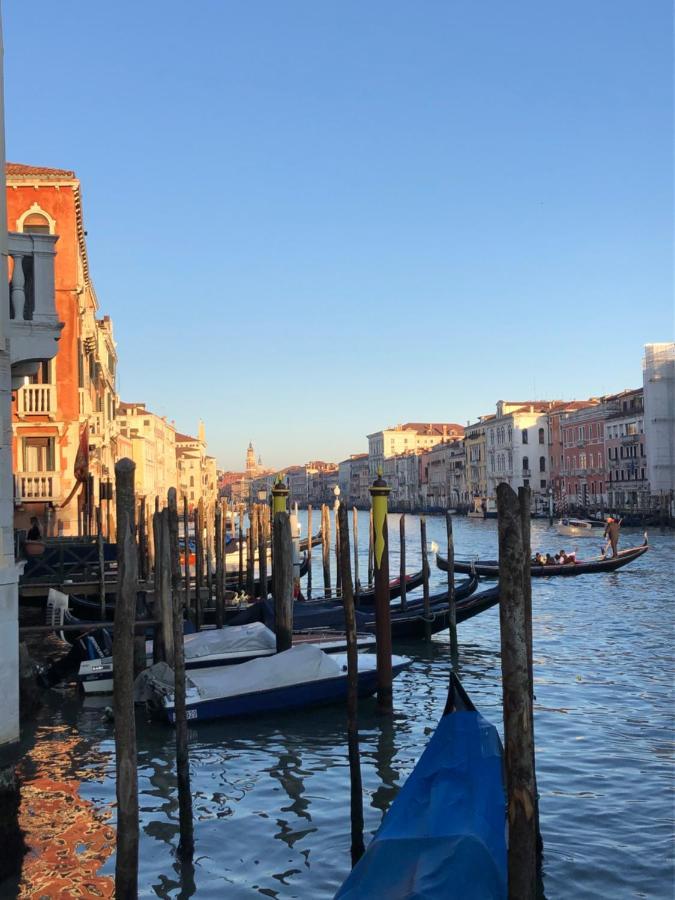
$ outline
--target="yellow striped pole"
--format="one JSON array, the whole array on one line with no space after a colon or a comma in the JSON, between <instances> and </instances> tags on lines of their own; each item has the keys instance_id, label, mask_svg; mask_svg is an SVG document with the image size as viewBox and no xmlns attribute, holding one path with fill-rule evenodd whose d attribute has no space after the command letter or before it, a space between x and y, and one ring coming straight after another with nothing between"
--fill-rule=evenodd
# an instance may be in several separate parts
<instances>
[{"instance_id":1,"label":"yellow striped pole","mask_svg":"<svg viewBox=\"0 0 675 900\"><path fill-rule=\"evenodd\" d=\"M273 518L277 512L287 512L287 499L290 491L283 481L282 476L279 475L272 489L272 510Z\"/></svg>"}]
</instances>

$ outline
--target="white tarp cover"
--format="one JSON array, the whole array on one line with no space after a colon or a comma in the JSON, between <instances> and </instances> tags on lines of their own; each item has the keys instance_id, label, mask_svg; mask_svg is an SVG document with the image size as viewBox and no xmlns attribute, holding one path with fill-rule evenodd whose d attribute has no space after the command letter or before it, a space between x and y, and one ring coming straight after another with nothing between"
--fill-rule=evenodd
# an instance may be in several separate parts
<instances>
[{"instance_id":1,"label":"white tarp cover","mask_svg":"<svg viewBox=\"0 0 675 900\"><path fill-rule=\"evenodd\" d=\"M261 622L257 622L239 626L230 626L220 629L208 630L186 635L184 639L185 660L193 660L205 656L225 654L236 652L245 652L274 651L276 647L276 639L274 633Z\"/></svg>"},{"instance_id":2,"label":"white tarp cover","mask_svg":"<svg viewBox=\"0 0 675 900\"><path fill-rule=\"evenodd\" d=\"M200 700L206 700L274 689L295 684L340 676L346 671L342 664L341 656L329 655L312 645L302 645L276 655L216 669L192 670L189 675L189 680L196 689Z\"/></svg>"}]
</instances>

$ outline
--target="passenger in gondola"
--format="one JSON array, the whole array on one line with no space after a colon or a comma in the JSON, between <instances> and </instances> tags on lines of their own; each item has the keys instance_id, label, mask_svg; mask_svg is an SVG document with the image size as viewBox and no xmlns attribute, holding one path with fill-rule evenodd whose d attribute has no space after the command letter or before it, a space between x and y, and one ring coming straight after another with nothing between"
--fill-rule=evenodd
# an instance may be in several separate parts
<instances>
[{"instance_id":1,"label":"passenger in gondola","mask_svg":"<svg viewBox=\"0 0 675 900\"><path fill-rule=\"evenodd\" d=\"M545 564L547 566L549 566L556 565L556 561L550 553L546 555Z\"/></svg>"},{"instance_id":2,"label":"passenger in gondola","mask_svg":"<svg viewBox=\"0 0 675 900\"><path fill-rule=\"evenodd\" d=\"M542 566L546 564L546 559L541 552L537 552L534 557L532 561L532 565Z\"/></svg>"}]
</instances>

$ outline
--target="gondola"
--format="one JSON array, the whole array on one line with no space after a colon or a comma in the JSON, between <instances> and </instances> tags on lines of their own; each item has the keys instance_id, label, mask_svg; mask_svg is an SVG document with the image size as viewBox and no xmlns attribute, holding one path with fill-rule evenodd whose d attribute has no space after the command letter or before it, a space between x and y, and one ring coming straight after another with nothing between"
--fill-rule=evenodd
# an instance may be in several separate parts
<instances>
[{"instance_id":1,"label":"gondola","mask_svg":"<svg viewBox=\"0 0 675 900\"><path fill-rule=\"evenodd\" d=\"M413 605L408 604L405 610L393 606L390 614L392 634L392 638L400 640L422 638L426 636L426 617L423 604L417 603ZM478 593L456 602L456 620L459 624L498 604L499 600L499 588L495 587ZM444 599L430 604L429 617L431 634L439 633L449 627L450 617L446 594ZM375 619L371 617L359 623L358 628L375 634Z\"/></svg>"},{"instance_id":2,"label":"gondola","mask_svg":"<svg viewBox=\"0 0 675 900\"><path fill-rule=\"evenodd\" d=\"M507 897L506 804L503 777L503 752L497 729L480 715L453 672L444 714L425 750L386 815L366 851L336 894L336 900L367 900L378 897L394 900L453 897L465 900L500 900Z\"/></svg>"},{"instance_id":3,"label":"gondola","mask_svg":"<svg viewBox=\"0 0 675 900\"><path fill-rule=\"evenodd\" d=\"M585 561L580 560L575 563L545 566L531 565L531 577L542 577L563 576L568 577L589 574L594 574L614 571L630 563L648 551L649 547L646 539L644 545L627 549L620 551L616 557L599 558ZM469 574L474 573L485 578L498 578L499 572L499 565L497 560L473 561L454 560L454 572ZM437 554L437 566L443 571L447 571L448 564L446 559Z\"/></svg>"},{"instance_id":4,"label":"gondola","mask_svg":"<svg viewBox=\"0 0 675 900\"><path fill-rule=\"evenodd\" d=\"M71 609L76 616L92 619L100 618L101 601L71 595L70 600ZM227 601L233 599L236 592L236 579L226 579L226 605L225 614L226 620L237 613L241 609L241 605L228 605ZM213 624L215 620L215 606L205 606L202 610L204 624ZM114 618L115 602L109 594L106 604L106 616ZM309 559L305 553L300 566L300 577L304 577L307 573L309 566ZM272 577L270 572L267 578L267 592L270 593L272 588ZM255 579L255 593L260 594L260 579ZM111 589L115 586L108 586L108 590L112 593Z\"/></svg>"},{"instance_id":5,"label":"gondola","mask_svg":"<svg viewBox=\"0 0 675 900\"><path fill-rule=\"evenodd\" d=\"M372 585L360 589L357 596L355 591L355 599L358 605L366 607L373 606L375 601L375 587ZM423 571L421 571L406 576L406 591L411 592L421 586L423 579ZM401 596L401 582L399 577L390 581L390 599L395 600ZM331 597L328 597L323 594L317 595L315 593L311 600L302 598L302 602L313 603L320 603L331 602Z\"/></svg>"}]
</instances>

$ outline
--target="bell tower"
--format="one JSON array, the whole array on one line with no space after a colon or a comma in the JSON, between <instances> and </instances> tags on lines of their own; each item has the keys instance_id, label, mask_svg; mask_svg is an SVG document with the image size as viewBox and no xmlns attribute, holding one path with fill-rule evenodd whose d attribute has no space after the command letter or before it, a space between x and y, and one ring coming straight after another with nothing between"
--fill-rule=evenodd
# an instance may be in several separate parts
<instances>
[{"instance_id":1,"label":"bell tower","mask_svg":"<svg viewBox=\"0 0 675 900\"><path fill-rule=\"evenodd\" d=\"M247 449L246 458L246 473L249 475L253 475L257 469L255 453L252 442L250 442Z\"/></svg>"}]
</instances>

